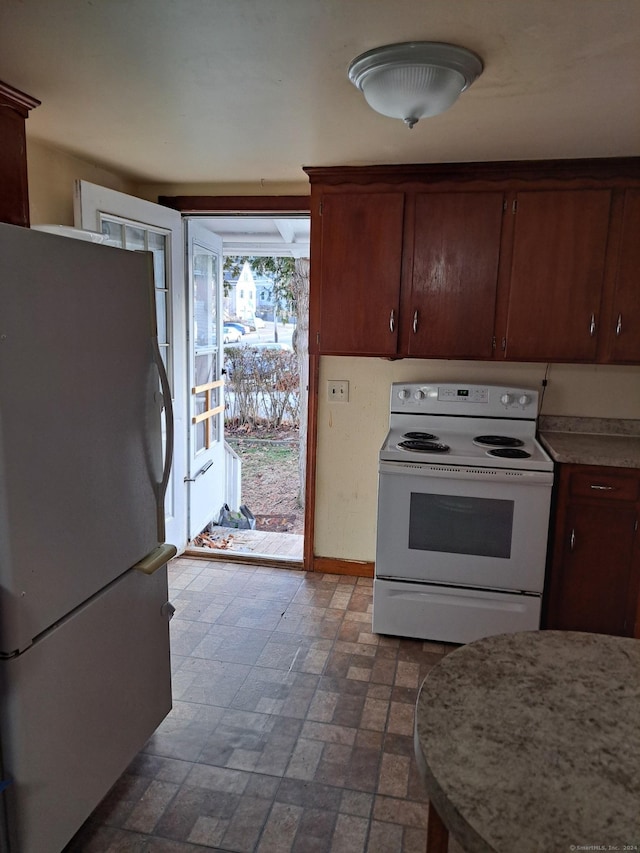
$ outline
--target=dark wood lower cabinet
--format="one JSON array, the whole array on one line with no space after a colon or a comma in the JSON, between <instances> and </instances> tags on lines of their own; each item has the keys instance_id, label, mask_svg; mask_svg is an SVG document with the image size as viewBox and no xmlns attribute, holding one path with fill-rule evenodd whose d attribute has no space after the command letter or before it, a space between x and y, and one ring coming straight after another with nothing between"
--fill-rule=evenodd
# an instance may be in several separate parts
<instances>
[{"instance_id":1,"label":"dark wood lower cabinet","mask_svg":"<svg viewBox=\"0 0 640 853\"><path fill-rule=\"evenodd\" d=\"M557 508L557 521L551 569L546 628L593 632L624 636L634 636L640 627L637 623L640 573L640 550L638 546L638 519L640 508L640 471L586 466L567 465L560 468Z\"/></svg>"}]
</instances>

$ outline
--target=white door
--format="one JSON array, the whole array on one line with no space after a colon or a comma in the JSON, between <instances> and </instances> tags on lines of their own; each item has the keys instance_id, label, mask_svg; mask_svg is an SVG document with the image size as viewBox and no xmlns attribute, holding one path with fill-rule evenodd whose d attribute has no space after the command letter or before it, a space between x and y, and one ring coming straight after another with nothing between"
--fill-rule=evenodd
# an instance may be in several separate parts
<instances>
[{"instance_id":1,"label":"white door","mask_svg":"<svg viewBox=\"0 0 640 853\"><path fill-rule=\"evenodd\" d=\"M74 207L76 227L100 232L108 236L107 244L127 249L151 251L153 255L159 344L172 391L175 436L173 462L165 500L166 530L166 541L175 545L179 551L184 550L187 540L187 514L185 485L187 454L185 335L184 241L181 215L171 209L83 181L76 181ZM163 422L163 443L165 439L165 430Z\"/></svg>"},{"instance_id":2,"label":"white door","mask_svg":"<svg viewBox=\"0 0 640 853\"><path fill-rule=\"evenodd\" d=\"M217 519L225 498L224 405L222 317L222 239L195 220L187 219L188 248L188 384L190 421L188 461L188 533L190 539L198 535L211 520Z\"/></svg>"}]
</instances>

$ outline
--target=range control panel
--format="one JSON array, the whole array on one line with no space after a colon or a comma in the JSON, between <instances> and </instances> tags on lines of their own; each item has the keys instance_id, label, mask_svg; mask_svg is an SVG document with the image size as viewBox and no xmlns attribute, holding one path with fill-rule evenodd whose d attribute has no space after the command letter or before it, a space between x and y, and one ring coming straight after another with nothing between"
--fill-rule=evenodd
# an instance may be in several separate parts
<instances>
[{"instance_id":1,"label":"range control panel","mask_svg":"<svg viewBox=\"0 0 640 853\"><path fill-rule=\"evenodd\" d=\"M432 384L426 383L393 383L391 390L391 412L413 414L468 415L466 416L520 418L533 420L537 418L538 410L538 393L537 389L504 386L455 383Z\"/></svg>"},{"instance_id":2,"label":"range control panel","mask_svg":"<svg viewBox=\"0 0 640 853\"><path fill-rule=\"evenodd\" d=\"M489 399L489 389L485 386L472 386L464 387L454 386L438 386L438 400L449 402L460 402L487 403Z\"/></svg>"}]
</instances>

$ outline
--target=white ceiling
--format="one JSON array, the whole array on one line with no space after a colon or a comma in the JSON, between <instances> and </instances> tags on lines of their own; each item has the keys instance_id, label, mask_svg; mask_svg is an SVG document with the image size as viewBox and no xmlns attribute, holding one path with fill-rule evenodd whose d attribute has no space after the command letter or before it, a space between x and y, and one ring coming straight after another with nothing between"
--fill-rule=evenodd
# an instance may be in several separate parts
<instances>
[{"instance_id":1,"label":"white ceiling","mask_svg":"<svg viewBox=\"0 0 640 853\"><path fill-rule=\"evenodd\" d=\"M222 237L224 254L232 256L281 256L297 258L308 258L310 253L310 216L285 216L281 217L237 215L239 216L215 217L199 220L200 224Z\"/></svg>"},{"instance_id":2,"label":"white ceiling","mask_svg":"<svg viewBox=\"0 0 640 853\"><path fill-rule=\"evenodd\" d=\"M28 134L145 183L306 181L301 165L327 165L626 156L640 154L640 0L0 0L0 79L42 100L27 122ZM348 64L357 54L378 45L411 40L449 41L478 52L486 65L482 75L448 113L420 122L413 130L373 112L347 77Z\"/></svg>"}]
</instances>

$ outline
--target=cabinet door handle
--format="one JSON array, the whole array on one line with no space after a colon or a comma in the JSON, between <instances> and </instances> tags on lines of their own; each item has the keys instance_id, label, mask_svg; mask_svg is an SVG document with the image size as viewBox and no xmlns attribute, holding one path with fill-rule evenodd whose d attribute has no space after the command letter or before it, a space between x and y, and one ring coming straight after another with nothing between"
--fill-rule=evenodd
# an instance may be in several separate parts
<instances>
[{"instance_id":1,"label":"cabinet door handle","mask_svg":"<svg viewBox=\"0 0 640 853\"><path fill-rule=\"evenodd\" d=\"M620 336L622 329L622 321L621 314L619 314L617 320L615 332L616 336Z\"/></svg>"},{"instance_id":2,"label":"cabinet door handle","mask_svg":"<svg viewBox=\"0 0 640 853\"><path fill-rule=\"evenodd\" d=\"M390 332L394 333L395 327L395 311L396 310L392 309L390 315L389 324Z\"/></svg>"},{"instance_id":3,"label":"cabinet door handle","mask_svg":"<svg viewBox=\"0 0 640 853\"><path fill-rule=\"evenodd\" d=\"M413 316L413 321L412 326L414 335L416 332L417 334L418 323L418 319L419 313L417 309L416 309Z\"/></svg>"},{"instance_id":4,"label":"cabinet door handle","mask_svg":"<svg viewBox=\"0 0 640 853\"><path fill-rule=\"evenodd\" d=\"M590 321L589 330L590 336L594 336L596 331L596 323L595 316L592 312Z\"/></svg>"},{"instance_id":5,"label":"cabinet door handle","mask_svg":"<svg viewBox=\"0 0 640 853\"><path fill-rule=\"evenodd\" d=\"M592 484L591 483L590 488L594 490L608 491L615 490L615 487L611 486L596 484Z\"/></svg>"},{"instance_id":6,"label":"cabinet door handle","mask_svg":"<svg viewBox=\"0 0 640 853\"><path fill-rule=\"evenodd\" d=\"M572 551L574 550L575 542L575 529L572 529L570 536L570 550Z\"/></svg>"}]
</instances>

